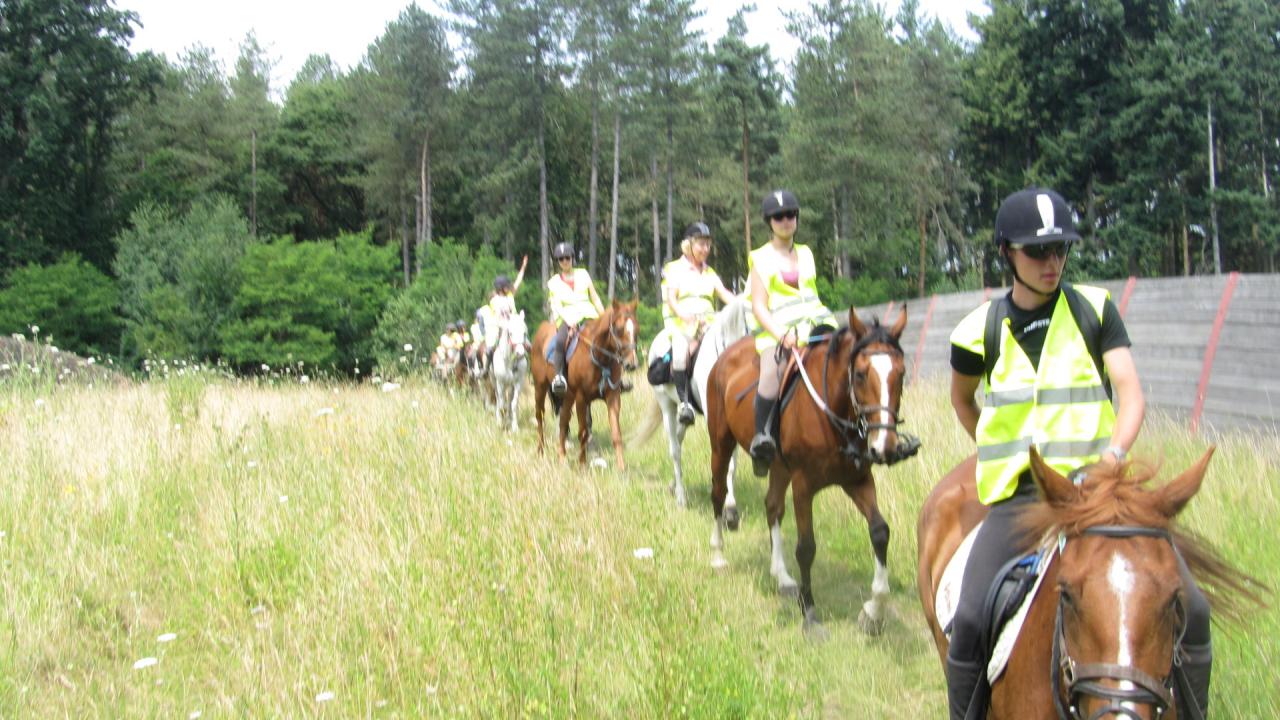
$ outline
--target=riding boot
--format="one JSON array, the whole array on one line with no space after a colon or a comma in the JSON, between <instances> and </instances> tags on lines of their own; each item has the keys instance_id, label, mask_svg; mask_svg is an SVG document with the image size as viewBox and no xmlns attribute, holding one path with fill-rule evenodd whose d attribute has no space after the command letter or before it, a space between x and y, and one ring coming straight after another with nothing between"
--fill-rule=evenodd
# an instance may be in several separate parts
<instances>
[{"instance_id":1,"label":"riding boot","mask_svg":"<svg viewBox=\"0 0 1280 720\"><path fill-rule=\"evenodd\" d=\"M946 673L948 688L949 720L971 720L985 716L985 707L975 707L973 702L986 671L985 663L977 662L959 661L948 656L946 660Z\"/></svg>"},{"instance_id":2,"label":"riding boot","mask_svg":"<svg viewBox=\"0 0 1280 720\"><path fill-rule=\"evenodd\" d=\"M561 347L557 347L553 353L552 364L556 369L556 374L551 382L550 389L553 395L559 397L563 395L567 388L567 383L565 375L565 350Z\"/></svg>"},{"instance_id":3,"label":"riding boot","mask_svg":"<svg viewBox=\"0 0 1280 720\"><path fill-rule=\"evenodd\" d=\"M687 370L679 370L672 373L673 382L680 402L678 414L678 421L683 425L692 425L695 420L695 414L693 409L688 400L688 389L689 379Z\"/></svg>"},{"instance_id":4,"label":"riding boot","mask_svg":"<svg viewBox=\"0 0 1280 720\"><path fill-rule=\"evenodd\" d=\"M763 477L767 474L776 453L776 442L772 436L770 427L773 411L777 403L777 398L765 398L757 394L754 401L755 423L756 433L752 440L749 451L753 461L753 472L758 477Z\"/></svg>"},{"instance_id":5,"label":"riding boot","mask_svg":"<svg viewBox=\"0 0 1280 720\"><path fill-rule=\"evenodd\" d=\"M1183 643L1182 648L1185 654L1180 667L1186 684L1179 683L1176 695L1177 707L1177 715L1180 720L1204 720L1207 716L1212 659L1211 642L1200 645L1194 645Z\"/></svg>"}]
</instances>

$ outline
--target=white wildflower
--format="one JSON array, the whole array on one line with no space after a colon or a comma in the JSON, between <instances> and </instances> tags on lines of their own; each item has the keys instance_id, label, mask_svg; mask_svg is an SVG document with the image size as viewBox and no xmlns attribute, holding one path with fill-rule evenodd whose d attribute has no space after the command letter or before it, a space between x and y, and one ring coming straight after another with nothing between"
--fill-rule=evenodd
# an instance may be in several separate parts
<instances>
[{"instance_id":1,"label":"white wildflower","mask_svg":"<svg viewBox=\"0 0 1280 720\"><path fill-rule=\"evenodd\" d=\"M316 702L320 703L327 702L334 700L335 694L331 691L325 691L320 692L316 696Z\"/></svg>"},{"instance_id":2,"label":"white wildflower","mask_svg":"<svg viewBox=\"0 0 1280 720\"><path fill-rule=\"evenodd\" d=\"M270 370L270 366L264 363L261 367L262 372L269 372Z\"/></svg>"},{"instance_id":3,"label":"white wildflower","mask_svg":"<svg viewBox=\"0 0 1280 720\"><path fill-rule=\"evenodd\" d=\"M399 389L400 385L396 383L386 382L381 385L381 390L385 393L392 392Z\"/></svg>"},{"instance_id":4,"label":"white wildflower","mask_svg":"<svg viewBox=\"0 0 1280 720\"><path fill-rule=\"evenodd\" d=\"M35 407L40 408L45 407L46 403L45 399L41 398L37 398L34 402Z\"/></svg>"},{"instance_id":5,"label":"white wildflower","mask_svg":"<svg viewBox=\"0 0 1280 720\"><path fill-rule=\"evenodd\" d=\"M202 711L196 710L188 715L189 720L198 720L202 715Z\"/></svg>"},{"instance_id":6,"label":"white wildflower","mask_svg":"<svg viewBox=\"0 0 1280 720\"><path fill-rule=\"evenodd\" d=\"M2 363L4 364L0 364L0 371L6 372L10 371L11 367L9 363Z\"/></svg>"},{"instance_id":7,"label":"white wildflower","mask_svg":"<svg viewBox=\"0 0 1280 720\"><path fill-rule=\"evenodd\" d=\"M280 495L279 498L279 502L282 504L287 503L289 499L289 495Z\"/></svg>"},{"instance_id":8,"label":"white wildflower","mask_svg":"<svg viewBox=\"0 0 1280 720\"><path fill-rule=\"evenodd\" d=\"M633 552L634 557L638 559L652 559L654 555L653 548L643 547L641 548L636 548Z\"/></svg>"},{"instance_id":9,"label":"white wildflower","mask_svg":"<svg viewBox=\"0 0 1280 720\"><path fill-rule=\"evenodd\" d=\"M260 464L255 460L250 460L247 464L247 469L256 469Z\"/></svg>"},{"instance_id":10,"label":"white wildflower","mask_svg":"<svg viewBox=\"0 0 1280 720\"><path fill-rule=\"evenodd\" d=\"M314 414L315 417L330 415L334 415L334 409L331 407L325 407L316 411Z\"/></svg>"},{"instance_id":11,"label":"white wildflower","mask_svg":"<svg viewBox=\"0 0 1280 720\"><path fill-rule=\"evenodd\" d=\"M86 360L86 364L91 365L97 364L96 363L96 358L92 357L90 357Z\"/></svg>"},{"instance_id":12,"label":"white wildflower","mask_svg":"<svg viewBox=\"0 0 1280 720\"><path fill-rule=\"evenodd\" d=\"M133 670L138 670L153 666L158 663L158 659L155 657L147 657L136 661L133 665Z\"/></svg>"},{"instance_id":13,"label":"white wildflower","mask_svg":"<svg viewBox=\"0 0 1280 720\"><path fill-rule=\"evenodd\" d=\"M265 608L262 604L254 607L250 611L252 615L256 615L261 614L265 612Z\"/></svg>"},{"instance_id":14,"label":"white wildflower","mask_svg":"<svg viewBox=\"0 0 1280 720\"><path fill-rule=\"evenodd\" d=\"M309 376L304 374L300 376L300 383L304 384L308 384L310 380Z\"/></svg>"},{"instance_id":15,"label":"white wildflower","mask_svg":"<svg viewBox=\"0 0 1280 720\"><path fill-rule=\"evenodd\" d=\"M167 643L176 640L177 636L175 633L164 633L157 638L157 642L162 643Z\"/></svg>"},{"instance_id":16,"label":"white wildflower","mask_svg":"<svg viewBox=\"0 0 1280 720\"><path fill-rule=\"evenodd\" d=\"M40 329L38 325L32 325L31 324L30 329L33 335L35 335L39 333Z\"/></svg>"},{"instance_id":17,"label":"white wildflower","mask_svg":"<svg viewBox=\"0 0 1280 720\"><path fill-rule=\"evenodd\" d=\"M592 468L599 469L606 469L608 465L607 461L602 457L598 457L593 459L590 464Z\"/></svg>"},{"instance_id":18,"label":"white wildflower","mask_svg":"<svg viewBox=\"0 0 1280 720\"><path fill-rule=\"evenodd\" d=\"M403 348L405 352L412 352L413 350L413 345L408 343L404 344Z\"/></svg>"}]
</instances>

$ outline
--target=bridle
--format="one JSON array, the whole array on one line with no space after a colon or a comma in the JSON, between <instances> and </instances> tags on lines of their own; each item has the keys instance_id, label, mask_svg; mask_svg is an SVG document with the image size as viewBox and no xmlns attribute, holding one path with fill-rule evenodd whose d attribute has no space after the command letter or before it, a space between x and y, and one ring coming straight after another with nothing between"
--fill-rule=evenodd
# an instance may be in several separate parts
<instances>
[{"instance_id":1,"label":"bridle","mask_svg":"<svg viewBox=\"0 0 1280 720\"><path fill-rule=\"evenodd\" d=\"M1176 671L1181 667L1182 642L1186 629L1186 612L1180 598L1176 604L1179 619L1173 633L1173 670L1161 681L1135 666L1106 663L1078 663L1071 656L1067 646L1063 619L1064 605L1060 594L1057 606L1053 640L1051 673L1054 702L1060 720L1097 720L1105 716L1124 717L1139 720L1140 716L1132 709L1133 704L1153 706L1156 720L1163 716L1174 703L1172 691ZM1122 539L1137 537L1151 537L1168 541L1175 555L1179 553L1167 530L1138 526L1101 525L1084 529L1080 534ZM1080 696L1090 696L1108 701L1106 705L1085 719L1079 712ZM1111 687L1100 683L1105 680L1127 682L1135 687L1129 689Z\"/></svg>"},{"instance_id":2,"label":"bridle","mask_svg":"<svg viewBox=\"0 0 1280 720\"><path fill-rule=\"evenodd\" d=\"M614 390L621 386L621 379L614 381L613 376L615 365L620 375L626 364L627 356L633 354L636 348L636 342L628 342L616 332L612 316L607 326L608 338L613 349L596 344L590 337L582 337L582 341L586 342L588 347L592 364L600 370L602 375L598 388L598 394L603 398L607 390ZM608 359L607 364L599 359L598 354Z\"/></svg>"}]
</instances>

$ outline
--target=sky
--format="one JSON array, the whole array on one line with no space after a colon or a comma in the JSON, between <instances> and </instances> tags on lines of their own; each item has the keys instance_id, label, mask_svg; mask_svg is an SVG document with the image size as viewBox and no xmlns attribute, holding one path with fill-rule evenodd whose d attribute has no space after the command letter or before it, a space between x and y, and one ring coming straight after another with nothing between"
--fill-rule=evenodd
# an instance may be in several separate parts
<instances>
[{"instance_id":1,"label":"sky","mask_svg":"<svg viewBox=\"0 0 1280 720\"><path fill-rule=\"evenodd\" d=\"M275 63L272 80L273 91L282 93L309 55L326 53L345 71L359 62L372 43L408 4L409 0L225 0L114 0L117 8L137 12L141 22L130 47L135 53L150 49L175 61L188 49L199 44L209 47L228 70L233 66L241 42L251 29ZM755 45L770 43L774 58L785 65L794 57L798 42L787 33L784 12L804 10L811 4L808 0L754 0L758 10L748 15L748 41ZM984 0L920 0L923 11L950 25L959 36L971 41L977 39L967 25L967 12L986 14ZM710 45L725 33L728 18L747 0L697 0L696 5L705 12L696 25ZM429 13L444 17L440 1L419 0L419 5ZM897 12L898 0L882 0L890 14Z\"/></svg>"}]
</instances>

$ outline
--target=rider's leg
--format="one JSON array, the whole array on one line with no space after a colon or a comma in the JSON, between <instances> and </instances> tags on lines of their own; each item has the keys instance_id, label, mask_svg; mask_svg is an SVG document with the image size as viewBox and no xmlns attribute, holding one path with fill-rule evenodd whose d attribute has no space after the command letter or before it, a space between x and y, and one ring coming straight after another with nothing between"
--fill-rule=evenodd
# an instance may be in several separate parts
<instances>
[{"instance_id":1,"label":"rider's leg","mask_svg":"<svg viewBox=\"0 0 1280 720\"><path fill-rule=\"evenodd\" d=\"M780 387L780 373L782 366L777 346L763 350L760 356L760 374L754 406L756 432L750 445L749 452L753 459L753 470L757 476L766 475L776 453L776 442L771 433L771 419L776 405Z\"/></svg>"},{"instance_id":2,"label":"rider's leg","mask_svg":"<svg viewBox=\"0 0 1280 720\"><path fill-rule=\"evenodd\" d=\"M1180 574L1183 582L1186 616L1186 629L1182 644L1183 652L1182 669L1186 682L1188 692L1183 692L1180 685L1176 694L1178 718L1188 720L1202 720L1207 716L1212 659L1212 651L1210 635L1210 605L1194 581L1183 558L1179 555Z\"/></svg>"},{"instance_id":3,"label":"rider's leg","mask_svg":"<svg viewBox=\"0 0 1280 720\"><path fill-rule=\"evenodd\" d=\"M983 608L989 590L999 570L1018 553L1020 534L1015 522L1016 514L1028 504L1037 501L1037 491L1029 473L1025 471L1013 496L992 506L974 541L964 573L956 613L953 620L948 655L946 659L950 720L985 717L987 696L984 684L987 660L982 638L988 621ZM981 690L978 703L972 702Z\"/></svg>"},{"instance_id":4,"label":"rider's leg","mask_svg":"<svg viewBox=\"0 0 1280 720\"><path fill-rule=\"evenodd\" d=\"M687 425L694 423L694 411L688 401L688 349L689 341L680 330L676 329L671 332L672 372L672 378L680 403L678 417L680 423Z\"/></svg>"},{"instance_id":5,"label":"rider's leg","mask_svg":"<svg viewBox=\"0 0 1280 720\"><path fill-rule=\"evenodd\" d=\"M565 373L565 360L567 353L568 338L570 327L568 323L562 323L556 332L552 363L556 373L551 385L552 393L562 394L567 388Z\"/></svg>"}]
</instances>

